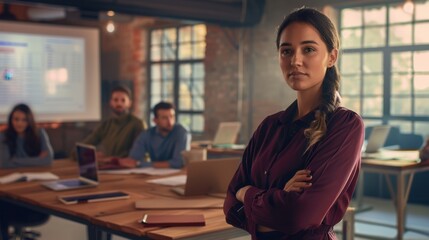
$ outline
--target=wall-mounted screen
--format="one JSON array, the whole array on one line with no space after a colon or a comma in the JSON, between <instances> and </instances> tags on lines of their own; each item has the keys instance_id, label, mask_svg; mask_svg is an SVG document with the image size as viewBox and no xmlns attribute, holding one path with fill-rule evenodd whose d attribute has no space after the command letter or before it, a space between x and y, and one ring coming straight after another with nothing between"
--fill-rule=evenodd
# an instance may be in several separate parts
<instances>
[{"instance_id":1,"label":"wall-mounted screen","mask_svg":"<svg viewBox=\"0 0 429 240\"><path fill-rule=\"evenodd\" d=\"M27 103L32 109L38 122L91 121L100 119L100 80L99 29L91 28L52 25L31 23L0 21L0 122L6 122L8 113L16 103Z\"/></svg>"}]
</instances>

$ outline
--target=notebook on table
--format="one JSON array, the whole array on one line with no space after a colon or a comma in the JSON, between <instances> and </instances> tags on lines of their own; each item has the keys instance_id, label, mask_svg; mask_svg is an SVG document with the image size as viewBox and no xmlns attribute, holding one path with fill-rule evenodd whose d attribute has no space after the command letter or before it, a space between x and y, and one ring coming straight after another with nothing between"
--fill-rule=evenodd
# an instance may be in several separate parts
<instances>
[{"instance_id":1,"label":"notebook on table","mask_svg":"<svg viewBox=\"0 0 429 240\"><path fill-rule=\"evenodd\" d=\"M205 219L203 214L173 215L175 214L145 214L142 219L141 223L148 227L157 227L178 226L205 226Z\"/></svg>"},{"instance_id":2,"label":"notebook on table","mask_svg":"<svg viewBox=\"0 0 429 240\"><path fill-rule=\"evenodd\" d=\"M95 187L99 184L97 164L96 155L96 150L95 146L77 143L75 147L77 155L77 159L79 172L79 177L74 179L66 179L54 181L46 182L42 183L42 185L52 190L56 191L60 191L83 188Z\"/></svg>"},{"instance_id":3,"label":"notebook on table","mask_svg":"<svg viewBox=\"0 0 429 240\"><path fill-rule=\"evenodd\" d=\"M221 197L225 196L230 181L236 171L241 160L240 158L226 158L224 159L215 159L203 161L190 162L187 167L187 175L186 182L184 187L175 187L170 190L180 195L186 196L207 195L217 196Z\"/></svg>"}]
</instances>

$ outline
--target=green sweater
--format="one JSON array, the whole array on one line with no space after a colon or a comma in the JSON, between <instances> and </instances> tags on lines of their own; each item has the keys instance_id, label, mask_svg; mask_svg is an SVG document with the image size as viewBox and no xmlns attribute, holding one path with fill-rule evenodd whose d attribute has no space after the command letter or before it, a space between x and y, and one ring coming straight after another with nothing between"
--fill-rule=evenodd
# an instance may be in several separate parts
<instances>
[{"instance_id":1,"label":"green sweater","mask_svg":"<svg viewBox=\"0 0 429 240\"><path fill-rule=\"evenodd\" d=\"M127 114L119 117L120 118L112 117L102 122L83 142L87 144L96 145L98 149L98 151L102 151L104 155L109 156L122 157L126 157L132 147L134 141L145 128L146 130L146 124L140 119L131 114Z\"/></svg>"}]
</instances>

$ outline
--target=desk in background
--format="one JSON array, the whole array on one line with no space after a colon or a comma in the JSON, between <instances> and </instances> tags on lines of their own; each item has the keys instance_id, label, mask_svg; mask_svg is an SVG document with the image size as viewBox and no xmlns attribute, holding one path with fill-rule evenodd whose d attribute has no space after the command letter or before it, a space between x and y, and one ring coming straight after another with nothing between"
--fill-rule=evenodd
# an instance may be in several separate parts
<instances>
[{"instance_id":1,"label":"desk in background","mask_svg":"<svg viewBox=\"0 0 429 240\"><path fill-rule=\"evenodd\" d=\"M203 239L219 239L232 238L244 235L244 231L235 228L226 223L222 209L193 209L171 210L139 210L134 207L135 201L146 198L165 198L173 200L181 198L170 191L170 187L151 184L145 181L156 177L141 175L126 175L100 174L100 185L95 188L90 188L60 192L51 191L41 186L39 182L22 182L0 185L0 198L26 207L84 224L88 229L88 239L103 239L106 235L101 233L106 232L132 239L178 239L199 237ZM143 227L138 221L144 213L183 214L204 214L206 219L206 227L169 227L165 228ZM117 190L119 189L130 193L130 199L72 205L64 205L57 200L57 195L84 193L99 191ZM63 178L77 178L77 163L69 160L56 160L51 167L25 168L18 169L22 172L40 172L49 171ZM1 169L0 176L17 171Z\"/></svg>"},{"instance_id":2,"label":"desk in background","mask_svg":"<svg viewBox=\"0 0 429 240\"><path fill-rule=\"evenodd\" d=\"M390 194L396 209L397 221L397 239L402 240L406 227L405 218L406 220L406 208L409 195L415 173L429 171L429 161L421 163L412 162L410 161L390 160L362 159L362 165L361 178L359 182L357 196L357 207L362 207L363 189L364 184L363 175L364 172L369 172L383 174L387 182ZM392 182L392 176L396 178L396 193ZM429 234L429 232L425 234Z\"/></svg>"}]
</instances>

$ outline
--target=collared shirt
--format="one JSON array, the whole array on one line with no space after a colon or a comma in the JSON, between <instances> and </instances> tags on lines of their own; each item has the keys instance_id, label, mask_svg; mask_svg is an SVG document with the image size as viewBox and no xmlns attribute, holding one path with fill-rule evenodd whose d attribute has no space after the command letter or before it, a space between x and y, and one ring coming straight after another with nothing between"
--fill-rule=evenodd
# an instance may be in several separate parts
<instances>
[{"instance_id":1,"label":"collared shirt","mask_svg":"<svg viewBox=\"0 0 429 240\"><path fill-rule=\"evenodd\" d=\"M152 162L168 161L172 168L183 168L183 160L181 154L182 151L190 149L191 136L185 128L181 124L176 124L167 136L163 136L158 132L157 127L151 127L148 131L141 133L134 143L128 156L140 162L140 167L146 167L151 166L152 163L144 162L145 153L149 153L151 161Z\"/></svg>"},{"instance_id":2,"label":"collared shirt","mask_svg":"<svg viewBox=\"0 0 429 240\"><path fill-rule=\"evenodd\" d=\"M5 137L3 131L0 135L0 168L28 167L31 166L46 166L51 164L53 159L53 152L52 147L50 143L48 135L44 129L39 129L39 134L41 146L41 152L45 151L48 153L46 157L32 157L28 155L24 148L24 139L21 137L16 138L17 146L15 155L11 158L8 145L4 141Z\"/></svg>"},{"instance_id":3,"label":"collared shirt","mask_svg":"<svg viewBox=\"0 0 429 240\"><path fill-rule=\"evenodd\" d=\"M261 123L251 139L243 155L242 162L239 167L229 186L224 206L224 210L227 222L235 226L247 230L255 240L258 233L256 229L258 225L269 227L281 233L277 239L334 239L331 228L341 220L350 202L358 177L361 158L360 154L364 136L364 127L362 119L354 112L342 107L337 108L327 119L327 131L323 138L304 154L308 144L308 140L304 135L304 131L314 119L314 111L295 121L292 121L297 110L297 105L295 101L288 109L268 117ZM302 192L287 192L283 190L286 183L301 169L307 169L311 171L312 179L312 186ZM241 187L252 185L245 194L243 211L238 211L243 204L236 199L236 193Z\"/></svg>"},{"instance_id":4,"label":"collared shirt","mask_svg":"<svg viewBox=\"0 0 429 240\"><path fill-rule=\"evenodd\" d=\"M126 114L119 117L112 117L102 122L83 142L84 143L98 146L100 151L101 151L107 156L126 157L132 146L134 141L137 137L146 127L145 122L131 114Z\"/></svg>"}]
</instances>

